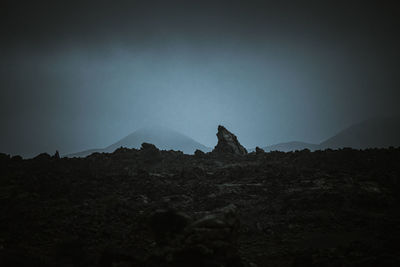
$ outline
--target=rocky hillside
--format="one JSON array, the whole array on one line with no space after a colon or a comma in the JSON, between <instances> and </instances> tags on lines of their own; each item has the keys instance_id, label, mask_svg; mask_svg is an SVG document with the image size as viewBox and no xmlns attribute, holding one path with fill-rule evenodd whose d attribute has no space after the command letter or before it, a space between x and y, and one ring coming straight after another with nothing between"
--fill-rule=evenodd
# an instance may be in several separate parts
<instances>
[{"instance_id":1,"label":"rocky hillside","mask_svg":"<svg viewBox=\"0 0 400 267\"><path fill-rule=\"evenodd\" d=\"M399 192L400 188L400 149L340 150L281 152L264 153L260 148L249 154L214 151L207 154L197 150L193 156L174 151L162 151L150 144L143 144L140 149L118 149L112 153L95 153L85 158L61 158L44 154L28 160L0 154L0 266L259 266L397 266L400 262L398 247L400 240ZM238 151L240 144L220 137L220 147L237 147L229 151Z\"/></svg>"}]
</instances>

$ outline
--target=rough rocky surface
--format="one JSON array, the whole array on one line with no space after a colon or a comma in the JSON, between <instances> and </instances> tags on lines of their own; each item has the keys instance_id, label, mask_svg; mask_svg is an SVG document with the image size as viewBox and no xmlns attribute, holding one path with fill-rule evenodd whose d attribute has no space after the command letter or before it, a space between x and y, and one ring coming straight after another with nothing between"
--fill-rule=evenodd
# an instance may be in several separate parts
<instances>
[{"instance_id":1,"label":"rough rocky surface","mask_svg":"<svg viewBox=\"0 0 400 267\"><path fill-rule=\"evenodd\" d=\"M155 266L222 266L240 267L244 266L240 257L237 244L239 225L236 205L229 205L205 215L200 219L193 221L188 215L171 210L159 210L150 216L150 225L154 234L157 246L152 254L145 264Z\"/></svg>"},{"instance_id":2,"label":"rough rocky surface","mask_svg":"<svg viewBox=\"0 0 400 267\"><path fill-rule=\"evenodd\" d=\"M199 153L193 156L174 151L160 151L156 147L144 144L140 150L121 148L112 153L95 153L85 158L58 158L44 154L29 160L0 154L0 266L243 266L398 266L400 262L398 247L400 240L399 194L400 190L400 148L360 150L344 149L338 150L282 152L264 153L260 150L238 157L232 154Z\"/></svg>"},{"instance_id":3,"label":"rough rocky surface","mask_svg":"<svg viewBox=\"0 0 400 267\"><path fill-rule=\"evenodd\" d=\"M235 155L239 155L239 156L247 154L247 150L241 145L234 134L230 132L223 126L219 125L217 134L218 142L213 151L211 152L224 154L227 153Z\"/></svg>"}]
</instances>

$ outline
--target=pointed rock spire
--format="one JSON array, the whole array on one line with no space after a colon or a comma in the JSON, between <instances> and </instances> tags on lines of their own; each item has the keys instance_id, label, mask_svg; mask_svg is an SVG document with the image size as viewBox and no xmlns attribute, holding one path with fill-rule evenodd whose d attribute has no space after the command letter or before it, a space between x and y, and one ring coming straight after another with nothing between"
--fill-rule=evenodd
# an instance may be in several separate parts
<instances>
[{"instance_id":1,"label":"pointed rock spire","mask_svg":"<svg viewBox=\"0 0 400 267\"><path fill-rule=\"evenodd\" d=\"M237 155L245 155L247 154L247 150L241 145L234 134L230 132L223 126L219 125L218 128L217 139L218 137L218 143L215 147L213 151L213 152L220 153L227 153Z\"/></svg>"}]
</instances>

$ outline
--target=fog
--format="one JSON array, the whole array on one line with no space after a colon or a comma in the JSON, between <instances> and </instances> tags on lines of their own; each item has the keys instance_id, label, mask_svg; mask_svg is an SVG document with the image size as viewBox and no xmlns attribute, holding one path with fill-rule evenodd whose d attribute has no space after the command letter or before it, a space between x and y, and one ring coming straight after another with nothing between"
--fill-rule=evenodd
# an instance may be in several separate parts
<instances>
[{"instance_id":1,"label":"fog","mask_svg":"<svg viewBox=\"0 0 400 267\"><path fill-rule=\"evenodd\" d=\"M220 1L218 5L172 3L168 6L159 2L147 5L143 2L137 6L103 3L98 6L70 6L65 10L50 6L43 12L39 4L31 11L22 7L25 18L33 21L24 23L14 22L15 7L7 10L5 35L8 39L1 46L3 53L0 65L0 152L32 156L41 152L53 153L57 149L64 154L92 148L106 147L139 128L151 125L166 126L184 134L209 147L215 146L217 127L220 123L236 134L243 145L250 148L295 140L319 143L345 127L371 117L400 114L398 103L399 70L395 14L387 15L388 9L376 10L374 6L359 7L339 6L328 11L320 6L313 9L289 8L256 2L249 4L240 1L230 5ZM119 6L108 11L109 6Z\"/></svg>"}]
</instances>

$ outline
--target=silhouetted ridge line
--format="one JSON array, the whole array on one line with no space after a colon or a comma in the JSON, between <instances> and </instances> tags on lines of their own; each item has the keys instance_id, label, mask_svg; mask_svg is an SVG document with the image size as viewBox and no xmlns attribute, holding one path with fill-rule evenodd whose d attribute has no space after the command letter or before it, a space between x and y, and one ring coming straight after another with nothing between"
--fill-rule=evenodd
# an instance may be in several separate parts
<instances>
[{"instance_id":1,"label":"silhouetted ridge line","mask_svg":"<svg viewBox=\"0 0 400 267\"><path fill-rule=\"evenodd\" d=\"M178 132L165 127L153 126L151 127L142 128L130 134L118 141L110 145L105 148L99 149L94 149L88 150L72 154L66 156L71 157L84 157L96 152L102 153L103 152L110 153L121 147L132 148L139 149L143 143L149 143L153 144L158 148L164 150L178 150L183 152L186 154L192 154L198 149L208 153L211 149L198 142L191 138L185 135Z\"/></svg>"},{"instance_id":2,"label":"silhouetted ridge line","mask_svg":"<svg viewBox=\"0 0 400 267\"><path fill-rule=\"evenodd\" d=\"M322 142L319 144L315 144L295 141L291 142L281 143L269 146L263 147L266 152L271 151L285 151L283 152L308 149L312 151L322 149L329 149L327 148L335 149L349 147L356 149L379 148L386 148L391 146L396 147L400 146L400 117L390 117L388 118L375 118L363 121L352 125L346 128L335 135Z\"/></svg>"}]
</instances>

